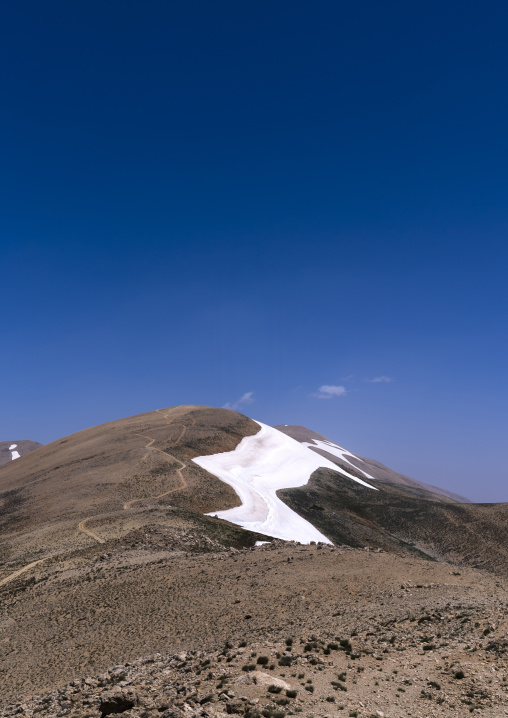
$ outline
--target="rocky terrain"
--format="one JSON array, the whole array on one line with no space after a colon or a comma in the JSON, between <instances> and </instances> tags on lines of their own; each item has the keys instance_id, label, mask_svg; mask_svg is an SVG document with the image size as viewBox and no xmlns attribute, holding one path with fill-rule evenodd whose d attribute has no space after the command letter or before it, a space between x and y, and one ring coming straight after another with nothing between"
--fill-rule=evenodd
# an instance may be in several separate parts
<instances>
[{"instance_id":1,"label":"rocky terrain","mask_svg":"<svg viewBox=\"0 0 508 718\"><path fill-rule=\"evenodd\" d=\"M2 715L97 717L121 712L125 718L175 718L237 715L252 718L283 718L287 715L382 717L462 716L472 713L493 718L508 714L508 608L506 579L498 580L484 572L378 552L323 545L268 544L248 550L205 553L169 553L161 546L158 556L144 554L142 541L134 557L114 558L110 553L87 557L80 567L54 565L34 582L19 579L2 598L6 610L2 623Z\"/></svg>"}]
</instances>

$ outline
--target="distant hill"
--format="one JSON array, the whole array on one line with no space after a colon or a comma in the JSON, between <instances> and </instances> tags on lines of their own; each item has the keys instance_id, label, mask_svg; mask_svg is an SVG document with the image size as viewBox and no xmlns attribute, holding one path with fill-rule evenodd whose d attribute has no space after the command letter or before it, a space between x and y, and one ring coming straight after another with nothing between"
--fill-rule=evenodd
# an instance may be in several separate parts
<instances>
[{"instance_id":1,"label":"distant hill","mask_svg":"<svg viewBox=\"0 0 508 718\"><path fill-rule=\"evenodd\" d=\"M12 441L0 441L0 466L27 454L36 449L40 448L43 444L29 440L16 440Z\"/></svg>"}]
</instances>

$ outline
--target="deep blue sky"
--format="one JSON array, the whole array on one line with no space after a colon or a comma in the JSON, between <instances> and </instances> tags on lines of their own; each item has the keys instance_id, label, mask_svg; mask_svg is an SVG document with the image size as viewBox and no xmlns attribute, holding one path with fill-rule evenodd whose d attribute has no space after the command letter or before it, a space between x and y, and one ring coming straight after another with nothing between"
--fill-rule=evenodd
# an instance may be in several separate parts
<instances>
[{"instance_id":1,"label":"deep blue sky","mask_svg":"<svg viewBox=\"0 0 508 718\"><path fill-rule=\"evenodd\" d=\"M91 425L164 406L186 403L233 405L247 392L253 396L239 408L264 423L303 423L359 453L379 459L399 471L484 501L508 500L507 466L508 54L508 6L506 2L284 1L140 1L28 2L5 3L0 14L0 107L1 377L0 440L30 438L44 443ZM345 387L328 399L320 386Z\"/></svg>"}]
</instances>

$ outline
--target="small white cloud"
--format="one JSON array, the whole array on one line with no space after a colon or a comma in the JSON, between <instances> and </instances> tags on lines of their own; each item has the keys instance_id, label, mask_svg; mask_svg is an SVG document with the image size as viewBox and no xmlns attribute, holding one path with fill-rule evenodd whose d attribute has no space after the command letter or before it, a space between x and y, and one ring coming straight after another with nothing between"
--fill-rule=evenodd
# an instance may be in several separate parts
<instances>
[{"instance_id":1,"label":"small white cloud","mask_svg":"<svg viewBox=\"0 0 508 718\"><path fill-rule=\"evenodd\" d=\"M320 399L330 399L336 397L344 396L347 392L345 386L327 385L322 385L317 392L312 395Z\"/></svg>"},{"instance_id":2,"label":"small white cloud","mask_svg":"<svg viewBox=\"0 0 508 718\"><path fill-rule=\"evenodd\" d=\"M393 378L383 375L382 376L376 377L372 379L366 379L367 382L374 383L389 383L393 382Z\"/></svg>"},{"instance_id":3,"label":"small white cloud","mask_svg":"<svg viewBox=\"0 0 508 718\"><path fill-rule=\"evenodd\" d=\"M254 402L253 395L254 392L247 392L241 396L236 402L230 403L226 403L222 408L230 409L231 410L235 410L250 404Z\"/></svg>"}]
</instances>

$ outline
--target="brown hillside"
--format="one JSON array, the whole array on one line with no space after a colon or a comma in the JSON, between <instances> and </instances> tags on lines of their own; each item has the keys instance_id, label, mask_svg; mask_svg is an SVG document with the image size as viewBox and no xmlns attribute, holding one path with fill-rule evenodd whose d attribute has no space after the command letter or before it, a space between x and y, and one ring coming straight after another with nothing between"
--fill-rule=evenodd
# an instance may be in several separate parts
<instances>
[{"instance_id":1,"label":"brown hillside","mask_svg":"<svg viewBox=\"0 0 508 718\"><path fill-rule=\"evenodd\" d=\"M246 417L228 410L194 406L180 406L155 411L100 425L60 439L0 468L0 529L2 540L0 557L4 565L3 573L8 575L12 562L28 563L52 554L116 537L141 524L140 513L149 505L171 505L201 513L238 506L238 498L232 489L189 461L197 455L233 450L242 438L259 430L258 425ZM128 518L137 515L134 525Z\"/></svg>"}]
</instances>

